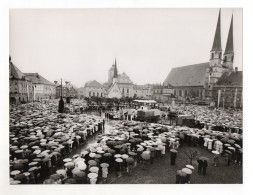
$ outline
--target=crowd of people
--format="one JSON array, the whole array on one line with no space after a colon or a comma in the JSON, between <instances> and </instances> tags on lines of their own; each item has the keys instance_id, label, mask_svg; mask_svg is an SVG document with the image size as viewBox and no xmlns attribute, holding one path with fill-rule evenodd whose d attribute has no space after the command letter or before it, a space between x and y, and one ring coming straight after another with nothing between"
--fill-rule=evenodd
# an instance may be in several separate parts
<instances>
[{"instance_id":1,"label":"crowd of people","mask_svg":"<svg viewBox=\"0 0 253 195\"><path fill-rule=\"evenodd\" d=\"M32 103L10 108L10 184L26 184L37 183L40 177L47 178L42 182L45 184L63 184L86 183L93 184L106 182L107 175L115 172L117 176L121 176L125 172L131 175L135 168L139 163L143 169L147 163L153 164L154 160L158 159L168 153L170 157L170 165L175 166L177 155L182 145L206 148L207 151L214 154L213 159L209 159L204 156L198 157L198 173L206 176L208 165L212 162L215 166L219 166L219 160L220 156L226 156L228 160L227 166L232 162L242 164L242 131L234 132L230 128L238 129L242 128L241 120L242 118L241 112L230 113L222 110L211 111L202 107L192 106L178 107L177 109L180 113L193 115L196 120L205 125L192 128L184 126L168 125L158 124L128 120L120 120L109 131L104 131L105 119L98 116L93 116L79 113L61 114L57 113L57 104L52 102L47 104L39 103ZM176 183L190 183L191 175L195 167L185 162L186 166L176 172ZM100 132L96 143L90 145L86 150L74 155L70 158L65 158L73 148L77 148L96 132ZM228 125L229 131L220 131L215 128L219 123ZM51 169L53 165L60 167L56 172L52 174Z\"/></svg>"}]
</instances>

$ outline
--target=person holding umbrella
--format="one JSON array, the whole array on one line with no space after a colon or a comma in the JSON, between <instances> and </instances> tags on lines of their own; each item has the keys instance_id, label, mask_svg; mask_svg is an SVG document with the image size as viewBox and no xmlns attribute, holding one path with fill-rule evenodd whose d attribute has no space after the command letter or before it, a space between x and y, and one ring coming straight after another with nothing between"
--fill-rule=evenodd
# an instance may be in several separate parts
<instances>
[{"instance_id":1,"label":"person holding umbrella","mask_svg":"<svg viewBox=\"0 0 253 195\"><path fill-rule=\"evenodd\" d=\"M203 175L206 175L206 171L208 164L207 160L204 160L203 163Z\"/></svg>"},{"instance_id":2,"label":"person holding umbrella","mask_svg":"<svg viewBox=\"0 0 253 195\"><path fill-rule=\"evenodd\" d=\"M198 174L201 174L202 172L203 165L203 161L199 159L198 161L197 159L198 165Z\"/></svg>"},{"instance_id":3,"label":"person holding umbrella","mask_svg":"<svg viewBox=\"0 0 253 195\"><path fill-rule=\"evenodd\" d=\"M175 165L176 155L177 157L177 151L175 149L171 149L170 151L171 157L171 165Z\"/></svg>"}]
</instances>

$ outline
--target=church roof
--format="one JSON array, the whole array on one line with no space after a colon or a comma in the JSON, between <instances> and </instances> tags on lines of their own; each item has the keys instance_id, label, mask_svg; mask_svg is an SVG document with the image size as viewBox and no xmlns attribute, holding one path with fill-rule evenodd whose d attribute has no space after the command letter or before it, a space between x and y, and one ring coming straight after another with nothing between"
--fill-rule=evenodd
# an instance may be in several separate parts
<instances>
[{"instance_id":1,"label":"church roof","mask_svg":"<svg viewBox=\"0 0 253 195\"><path fill-rule=\"evenodd\" d=\"M232 15L230 27L228 36L227 40L226 47L224 54L232 54L234 53L233 38L233 15Z\"/></svg>"},{"instance_id":2,"label":"church roof","mask_svg":"<svg viewBox=\"0 0 253 195\"><path fill-rule=\"evenodd\" d=\"M99 81L93 80L91 81L90 81L86 83L85 82L85 87L92 87L103 88L103 85L98 82Z\"/></svg>"},{"instance_id":3,"label":"church roof","mask_svg":"<svg viewBox=\"0 0 253 195\"><path fill-rule=\"evenodd\" d=\"M220 20L220 12L219 10L219 14L217 23L215 35L212 48L211 52L212 51L222 51L221 42L221 35Z\"/></svg>"},{"instance_id":4,"label":"church roof","mask_svg":"<svg viewBox=\"0 0 253 195\"><path fill-rule=\"evenodd\" d=\"M204 62L206 63L203 63L192 65L185 66L173 68L168 75L164 82L165 87L166 86L169 84L175 87L180 86L203 86L205 82L205 76L206 70L209 66L209 62Z\"/></svg>"},{"instance_id":5,"label":"church roof","mask_svg":"<svg viewBox=\"0 0 253 195\"><path fill-rule=\"evenodd\" d=\"M53 85L54 85L54 84L43 77L39 74L37 73L25 73L25 75L33 82L31 83L38 84Z\"/></svg>"},{"instance_id":6,"label":"church roof","mask_svg":"<svg viewBox=\"0 0 253 195\"><path fill-rule=\"evenodd\" d=\"M217 82L216 85L219 86L221 85L226 86L242 86L243 77L241 76L243 76L243 72L241 71L237 71L233 72L225 72L220 78Z\"/></svg>"}]
</instances>

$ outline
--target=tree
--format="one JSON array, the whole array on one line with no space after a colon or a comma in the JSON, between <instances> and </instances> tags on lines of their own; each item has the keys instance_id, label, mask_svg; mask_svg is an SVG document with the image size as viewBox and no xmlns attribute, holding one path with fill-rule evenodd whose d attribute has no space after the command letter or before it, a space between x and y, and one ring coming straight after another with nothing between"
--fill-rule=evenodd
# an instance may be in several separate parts
<instances>
[{"instance_id":1,"label":"tree","mask_svg":"<svg viewBox=\"0 0 253 195\"><path fill-rule=\"evenodd\" d=\"M184 152L189 160L190 160L190 165L192 165L192 161L197 158L197 155L198 157L200 153L196 150L190 149L186 150L188 151L184 151Z\"/></svg>"}]
</instances>

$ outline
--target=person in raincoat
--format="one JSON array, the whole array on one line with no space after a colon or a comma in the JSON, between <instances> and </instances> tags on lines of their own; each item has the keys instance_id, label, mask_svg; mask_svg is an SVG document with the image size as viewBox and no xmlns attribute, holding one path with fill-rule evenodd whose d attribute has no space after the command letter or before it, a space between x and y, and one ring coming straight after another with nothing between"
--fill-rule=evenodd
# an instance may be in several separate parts
<instances>
[{"instance_id":1,"label":"person in raincoat","mask_svg":"<svg viewBox=\"0 0 253 195\"><path fill-rule=\"evenodd\" d=\"M175 165L175 162L177 154L176 152L171 152L171 165Z\"/></svg>"}]
</instances>

